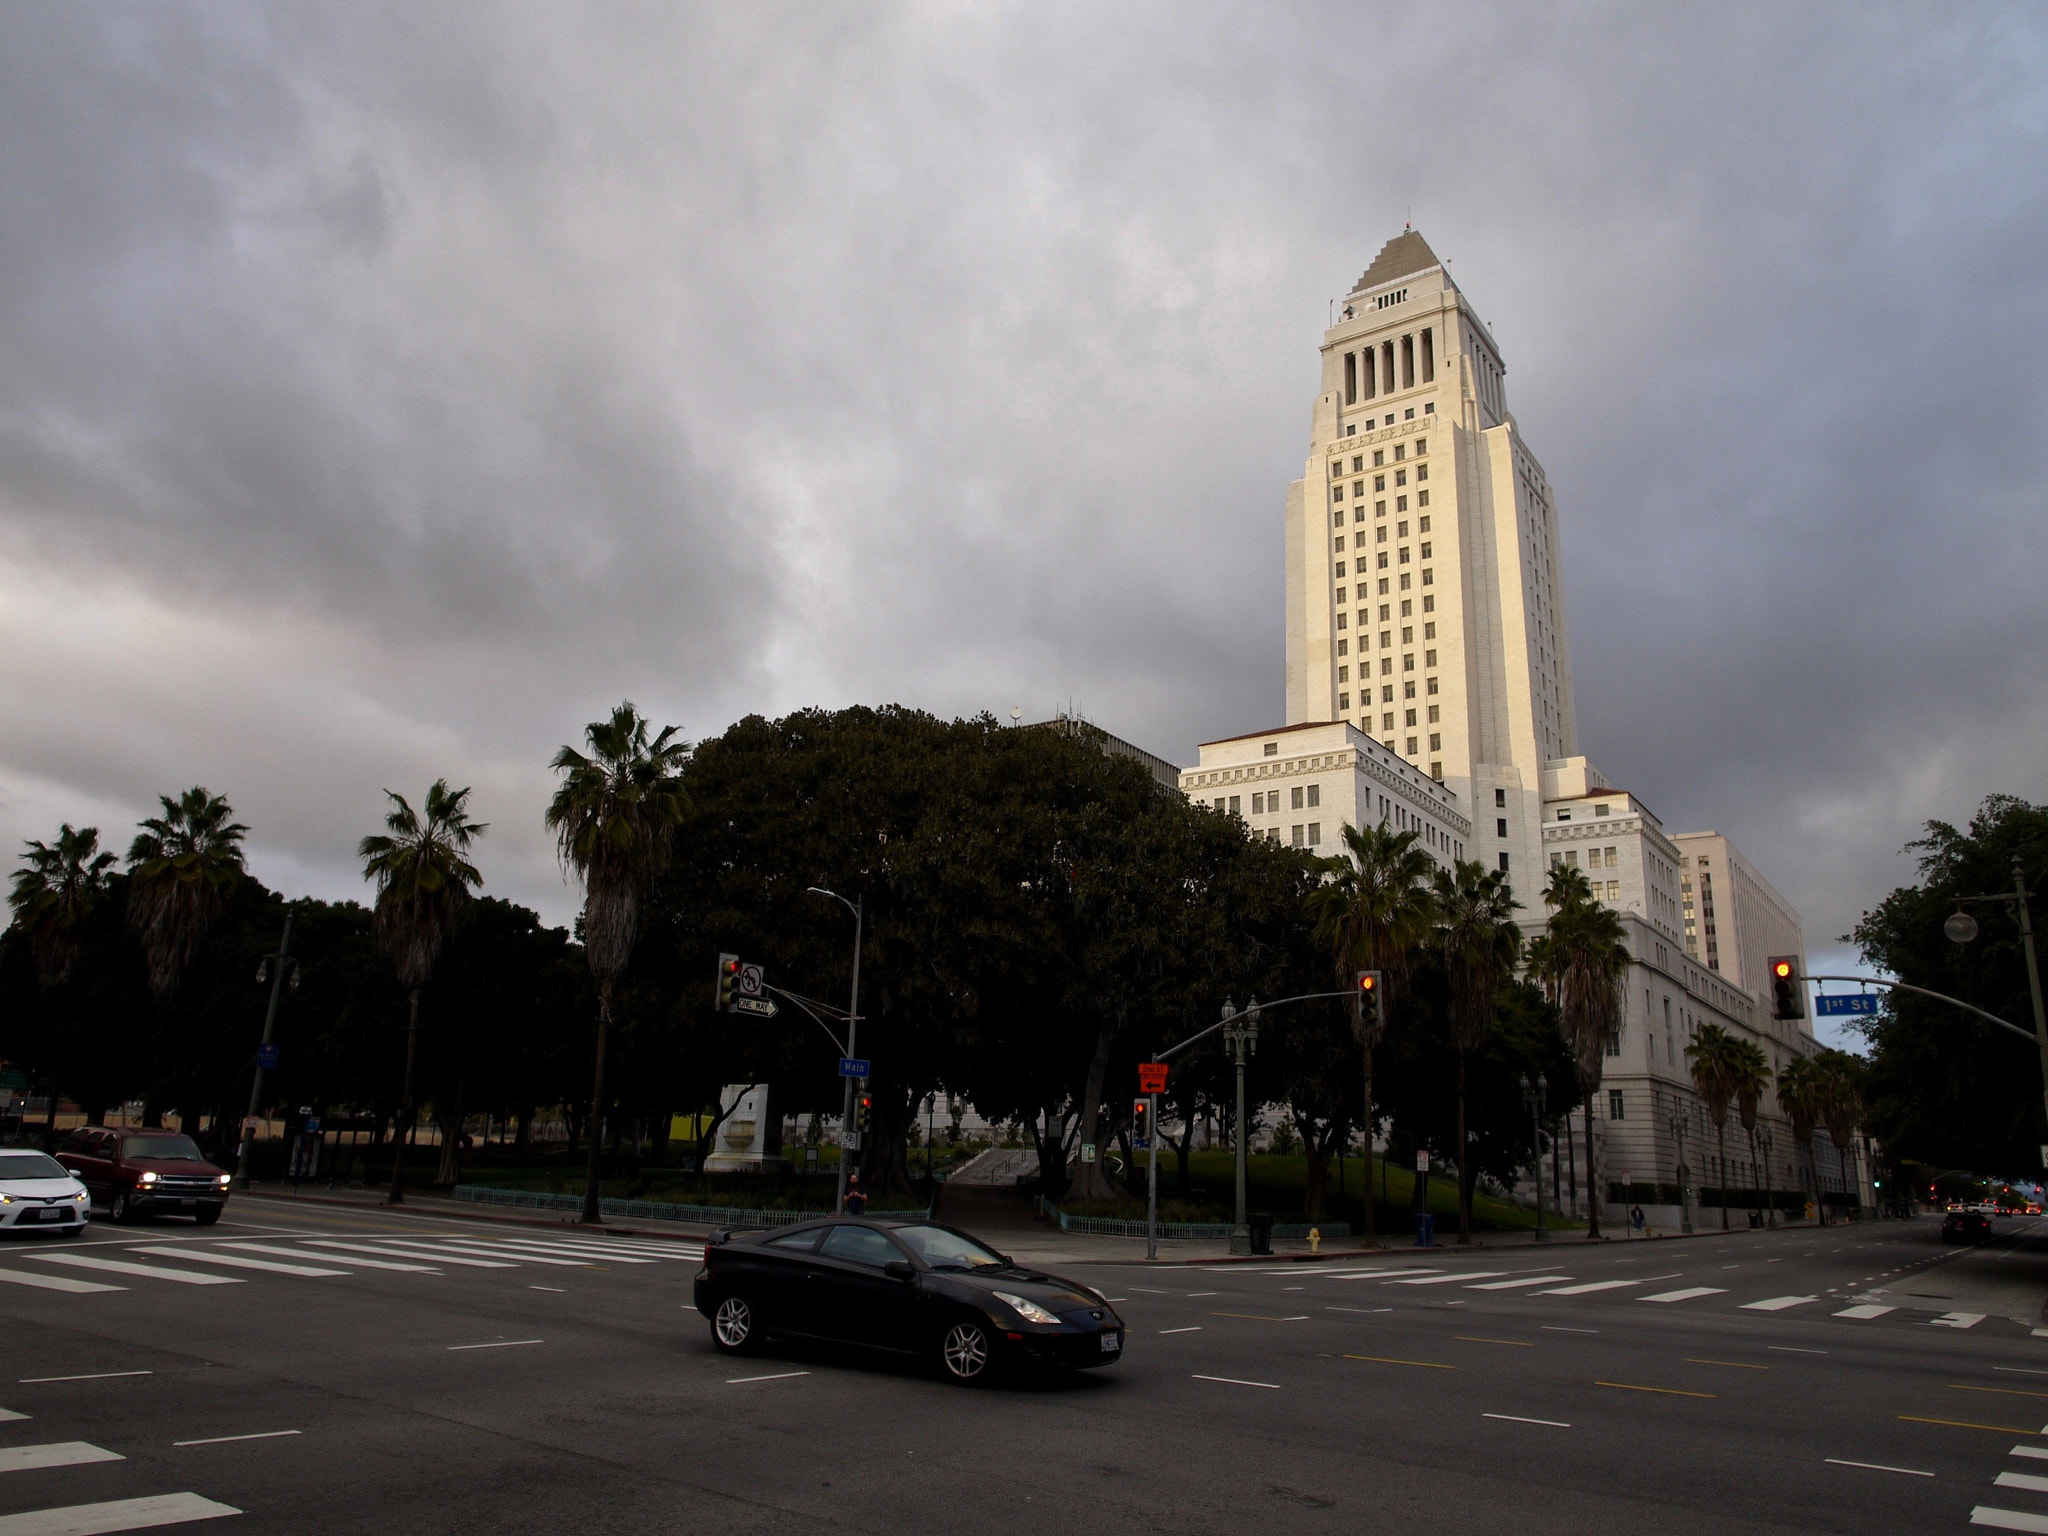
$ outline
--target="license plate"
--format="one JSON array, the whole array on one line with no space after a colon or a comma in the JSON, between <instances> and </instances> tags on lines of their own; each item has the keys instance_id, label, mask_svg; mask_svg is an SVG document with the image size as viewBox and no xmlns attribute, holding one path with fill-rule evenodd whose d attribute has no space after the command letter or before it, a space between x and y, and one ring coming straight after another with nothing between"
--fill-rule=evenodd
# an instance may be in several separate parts
<instances>
[{"instance_id":1,"label":"license plate","mask_svg":"<svg viewBox=\"0 0 2048 1536\"><path fill-rule=\"evenodd\" d=\"M61 1221L63 1216L63 1209L56 1207L49 1207L39 1210L36 1214L37 1219L44 1221Z\"/></svg>"},{"instance_id":2,"label":"license plate","mask_svg":"<svg viewBox=\"0 0 2048 1536\"><path fill-rule=\"evenodd\" d=\"M1101 1353L1108 1354L1120 1352L1120 1333L1113 1331L1107 1331L1100 1336Z\"/></svg>"}]
</instances>

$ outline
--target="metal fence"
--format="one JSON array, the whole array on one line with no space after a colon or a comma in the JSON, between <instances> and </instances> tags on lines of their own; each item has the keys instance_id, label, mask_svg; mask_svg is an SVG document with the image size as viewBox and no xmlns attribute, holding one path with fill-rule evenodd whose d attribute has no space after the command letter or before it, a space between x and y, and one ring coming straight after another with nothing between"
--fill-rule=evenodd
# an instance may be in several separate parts
<instances>
[{"instance_id":1,"label":"metal fence","mask_svg":"<svg viewBox=\"0 0 2048 1536\"><path fill-rule=\"evenodd\" d=\"M1066 1212L1050 1201L1040 1198L1042 1212L1065 1232L1133 1238L1146 1238L1148 1230L1146 1222L1075 1215ZM1159 1222L1156 1231L1160 1239L1228 1239L1235 1230L1232 1223L1187 1223ZM1350 1238L1352 1230L1348 1222L1274 1224L1271 1235L1277 1239L1306 1239L1313 1228L1319 1230L1324 1241Z\"/></svg>"},{"instance_id":2,"label":"metal fence","mask_svg":"<svg viewBox=\"0 0 2048 1536\"><path fill-rule=\"evenodd\" d=\"M831 1210L777 1210L683 1204L600 1198L599 1205L601 1215L726 1227L764 1227L785 1226L833 1216ZM574 1195L459 1184L453 1190L453 1198L474 1203L542 1210L573 1212L582 1209L582 1197ZM923 1211L877 1211L872 1214L902 1217L930 1216L929 1208Z\"/></svg>"}]
</instances>

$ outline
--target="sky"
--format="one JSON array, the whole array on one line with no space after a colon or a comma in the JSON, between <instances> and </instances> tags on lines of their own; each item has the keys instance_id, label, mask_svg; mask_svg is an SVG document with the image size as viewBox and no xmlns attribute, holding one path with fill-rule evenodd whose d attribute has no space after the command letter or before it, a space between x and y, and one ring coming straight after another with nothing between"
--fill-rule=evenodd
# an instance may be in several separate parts
<instances>
[{"instance_id":1,"label":"sky","mask_svg":"<svg viewBox=\"0 0 2048 1536\"><path fill-rule=\"evenodd\" d=\"M1304 460L1328 305L1412 219L1505 349L1508 401L1556 491L1583 751L1674 829L1726 832L1802 912L1814 965L1851 960L1834 940L1913 868L1906 841L1997 791L2048 800L2043 508L2048 482L2048 13L2031 6L1159 5L16 4L0 12L0 846L90 822L120 847L158 796L199 782L232 798L261 878L292 895L362 896L354 848L393 790L471 784L488 888L565 921L576 905L541 825L552 753L623 697L698 740L749 714L896 701L947 715L1070 708L1166 757L1283 719L1282 507Z\"/></svg>"}]
</instances>

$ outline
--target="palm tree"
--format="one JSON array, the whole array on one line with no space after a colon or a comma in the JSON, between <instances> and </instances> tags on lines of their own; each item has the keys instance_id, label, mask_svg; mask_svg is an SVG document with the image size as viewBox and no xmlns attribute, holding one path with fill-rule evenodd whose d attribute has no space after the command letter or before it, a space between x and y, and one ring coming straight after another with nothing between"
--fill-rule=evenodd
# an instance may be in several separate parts
<instances>
[{"instance_id":1,"label":"palm tree","mask_svg":"<svg viewBox=\"0 0 2048 1536\"><path fill-rule=\"evenodd\" d=\"M1816 1217L1823 1218L1824 1212L1812 1150L1812 1137L1823 1110L1826 1094L1825 1072L1813 1057L1796 1057L1780 1068L1777 1074L1777 1099L1791 1123L1795 1142L1805 1152L1811 1175L1811 1186Z\"/></svg>"},{"instance_id":2,"label":"palm tree","mask_svg":"<svg viewBox=\"0 0 2048 1536\"><path fill-rule=\"evenodd\" d=\"M77 828L63 823L54 846L30 839L21 858L23 867L14 872L9 899L13 924L24 934L31 947L40 986L57 987L68 981L80 947L83 929L107 887L108 870L119 861L114 853L100 851L97 828Z\"/></svg>"},{"instance_id":3,"label":"palm tree","mask_svg":"<svg viewBox=\"0 0 2048 1536\"><path fill-rule=\"evenodd\" d=\"M1460 1174L1460 1243L1469 1245L1474 1178L1466 1122L1468 1055L1482 1043L1496 1016L1499 987L1512 974L1521 948L1520 932L1511 915L1521 906L1513 899L1505 870L1489 870L1475 861L1458 860L1450 871L1439 868L1434 875L1434 898L1450 991L1449 1006L1452 1040L1458 1055L1457 1122Z\"/></svg>"},{"instance_id":4,"label":"palm tree","mask_svg":"<svg viewBox=\"0 0 2048 1536\"><path fill-rule=\"evenodd\" d=\"M1751 1041L1735 1038L1730 1056L1730 1073L1737 1106L1737 1112L1750 1144L1753 1192L1761 1196L1758 1174L1756 1129L1761 1096L1770 1079L1769 1061L1762 1049Z\"/></svg>"},{"instance_id":5,"label":"palm tree","mask_svg":"<svg viewBox=\"0 0 2048 1536\"><path fill-rule=\"evenodd\" d=\"M177 994L206 934L223 913L233 889L246 871L241 842L248 827L230 820L234 812L226 799L195 785L176 800L161 795L162 816L145 819L126 856L130 868L129 917L139 931L148 962L150 991L161 1001Z\"/></svg>"},{"instance_id":6,"label":"palm tree","mask_svg":"<svg viewBox=\"0 0 2048 1536\"><path fill-rule=\"evenodd\" d=\"M1847 1185L1846 1156L1863 1113L1861 1086L1867 1069L1861 1059L1837 1049L1827 1048L1819 1052L1816 1058L1821 1084L1819 1103L1820 1117L1837 1152L1838 1165L1843 1169ZM1860 1186L1856 1192L1860 1207Z\"/></svg>"},{"instance_id":7,"label":"palm tree","mask_svg":"<svg viewBox=\"0 0 2048 1536\"><path fill-rule=\"evenodd\" d=\"M621 703L607 719L586 727L589 755L563 745L551 764L563 779L546 813L545 824L556 835L561 858L579 874L586 892L582 925L586 957L599 991L599 1021L590 1125L591 1145L581 1221L599 1222L598 1181L607 1051L613 991L630 958L650 884L667 864L673 832L689 808L681 773L692 747L669 726L650 738L649 724L629 701Z\"/></svg>"},{"instance_id":8,"label":"palm tree","mask_svg":"<svg viewBox=\"0 0 2048 1536\"><path fill-rule=\"evenodd\" d=\"M1738 1088L1740 1042L1718 1024L1703 1024L1685 1050L1694 1083L1717 1134L1721 1214L1724 1232L1729 1229L1725 1151L1725 1128L1729 1109Z\"/></svg>"},{"instance_id":9,"label":"palm tree","mask_svg":"<svg viewBox=\"0 0 2048 1536\"><path fill-rule=\"evenodd\" d=\"M1392 1006L1415 948L1432 927L1435 912L1428 882L1435 863L1415 830L1392 831L1383 824L1361 828L1346 825L1341 836L1349 857L1338 856L1327 861L1332 877L1309 896L1307 903L1316 942L1329 947L1340 987L1352 989L1357 969L1379 970L1385 990L1379 1009L1368 1009L1355 1000L1354 1027L1363 1057L1363 1113L1365 1169L1364 1236L1370 1244L1376 1229L1371 1170L1373 1128L1373 1065L1384 1010Z\"/></svg>"},{"instance_id":10,"label":"palm tree","mask_svg":"<svg viewBox=\"0 0 2048 1536\"><path fill-rule=\"evenodd\" d=\"M453 791L442 778L431 785L419 812L401 795L385 791L392 806L384 820L388 833L364 837L358 847L365 878L377 884L372 931L390 958L409 999L409 1020L400 1106L395 1126L393 1171L388 1203L403 1204L403 1157L413 1114L413 1086L421 990L428 984L448 934L459 919L482 876L465 857L471 844L487 827L467 820L468 787Z\"/></svg>"},{"instance_id":11,"label":"palm tree","mask_svg":"<svg viewBox=\"0 0 2048 1536\"><path fill-rule=\"evenodd\" d=\"M1559 1013L1560 1027L1571 1053L1585 1105L1585 1140L1588 1192L1588 1240L1599 1239L1599 1192L1595 1168L1591 1108L1601 1079L1607 1044L1624 1016L1623 984L1632 959L1621 920L1608 908L1593 899L1587 878L1575 867L1559 865L1552 868L1543 897L1552 911L1544 932L1530 945L1529 972L1542 984Z\"/></svg>"}]
</instances>

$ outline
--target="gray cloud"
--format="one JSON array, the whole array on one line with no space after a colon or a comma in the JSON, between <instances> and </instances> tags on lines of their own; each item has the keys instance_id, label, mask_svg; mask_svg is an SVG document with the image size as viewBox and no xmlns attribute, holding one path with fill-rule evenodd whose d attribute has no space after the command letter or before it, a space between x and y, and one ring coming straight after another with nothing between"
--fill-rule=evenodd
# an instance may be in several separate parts
<instances>
[{"instance_id":1,"label":"gray cloud","mask_svg":"<svg viewBox=\"0 0 2048 1536\"><path fill-rule=\"evenodd\" d=\"M1280 504L1303 456L1324 310L1411 212L1507 348L1511 402L1558 490L1585 749L1674 825L1735 835L1828 940L1910 867L1895 852L1926 815L1962 816L1989 789L2045 796L2040 638L2044 278L2048 28L2025 8L1453 8L420 7L42 4L0 12L0 639L0 838L42 834L60 816L122 826L158 791L200 779L235 796L271 878L328 894L358 889L347 855L387 785L475 782L494 886L561 916L569 902L538 826L548 751L623 694L700 736L749 711L896 699L946 712L1077 702L1104 724L1169 755L1281 716Z\"/></svg>"}]
</instances>

